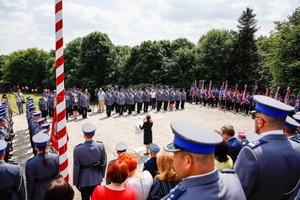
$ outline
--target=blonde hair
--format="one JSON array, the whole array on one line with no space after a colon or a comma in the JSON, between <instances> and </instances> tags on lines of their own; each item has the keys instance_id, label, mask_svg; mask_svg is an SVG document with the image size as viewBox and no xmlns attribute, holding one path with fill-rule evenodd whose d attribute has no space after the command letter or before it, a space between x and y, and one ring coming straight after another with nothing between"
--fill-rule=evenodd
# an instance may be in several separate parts
<instances>
[{"instance_id":1,"label":"blonde hair","mask_svg":"<svg viewBox=\"0 0 300 200\"><path fill-rule=\"evenodd\" d=\"M158 155L157 160L157 164L159 172L159 174L155 177L159 180L174 181L180 181L180 178L177 176L175 171L173 167L173 153L166 152L162 152L162 153Z\"/></svg>"}]
</instances>

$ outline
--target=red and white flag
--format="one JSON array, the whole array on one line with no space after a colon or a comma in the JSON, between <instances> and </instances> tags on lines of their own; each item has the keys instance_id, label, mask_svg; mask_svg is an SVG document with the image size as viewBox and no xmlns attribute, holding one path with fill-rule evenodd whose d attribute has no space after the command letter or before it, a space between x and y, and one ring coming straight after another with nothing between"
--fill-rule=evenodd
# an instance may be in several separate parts
<instances>
[{"instance_id":1,"label":"red and white flag","mask_svg":"<svg viewBox=\"0 0 300 200\"><path fill-rule=\"evenodd\" d=\"M263 96L269 96L269 90L267 86L266 88L265 95Z\"/></svg>"},{"instance_id":2,"label":"red and white flag","mask_svg":"<svg viewBox=\"0 0 300 200\"><path fill-rule=\"evenodd\" d=\"M278 87L275 95L275 99L278 100L279 100L279 93L280 87Z\"/></svg>"},{"instance_id":3,"label":"red and white flag","mask_svg":"<svg viewBox=\"0 0 300 200\"><path fill-rule=\"evenodd\" d=\"M285 104L288 104L289 100L290 87L288 87L286 93L284 101Z\"/></svg>"},{"instance_id":4,"label":"red and white flag","mask_svg":"<svg viewBox=\"0 0 300 200\"><path fill-rule=\"evenodd\" d=\"M241 102L242 105L246 100L247 90L247 84L245 84L244 89L243 96Z\"/></svg>"}]
</instances>

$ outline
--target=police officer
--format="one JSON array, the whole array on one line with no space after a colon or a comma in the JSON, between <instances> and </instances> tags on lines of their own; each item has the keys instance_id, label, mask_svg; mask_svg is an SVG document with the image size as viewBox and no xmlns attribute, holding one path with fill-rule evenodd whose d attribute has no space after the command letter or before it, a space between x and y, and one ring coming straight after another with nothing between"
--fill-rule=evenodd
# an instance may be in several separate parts
<instances>
[{"instance_id":1,"label":"police officer","mask_svg":"<svg viewBox=\"0 0 300 200\"><path fill-rule=\"evenodd\" d=\"M300 177L300 172L299 168L300 164L300 146L298 143L290 141L283 132L284 122L289 112L294 110L294 108L272 98L260 95L254 95L254 101L256 102L255 109L252 116L255 126L255 131L259 136L259 140L249 143L247 146L243 147L236 161L234 168L242 184L247 199L270 199L274 200L279 199L288 199L296 186Z\"/></svg>"},{"instance_id":2,"label":"police officer","mask_svg":"<svg viewBox=\"0 0 300 200\"><path fill-rule=\"evenodd\" d=\"M179 89L176 89L175 96L175 100L176 102L175 105L177 111L179 108L180 103L181 99L181 93Z\"/></svg>"},{"instance_id":3,"label":"police officer","mask_svg":"<svg viewBox=\"0 0 300 200\"><path fill-rule=\"evenodd\" d=\"M27 196L28 200L38 200L43 198L45 192L49 184L55 179L59 177L59 161L58 154L49 152L50 147L49 144L50 136L42 130L38 134L34 135L32 139L35 145L37 151L37 155L26 162L25 172L26 176Z\"/></svg>"},{"instance_id":4,"label":"police officer","mask_svg":"<svg viewBox=\"0 0 300 200\"><path fill-rule=\"evenodd\" d=\"M300 143L300 134L296 132L297 128L300 127L300 125L296 120L289 116L288 115L284 124L284 132L288 137L291 140L295 142Z\"/></svg>"},{"instance_id":5,"label":"police officer","mask_svg":"<svg viewBox=\"0 0 300 200\"><path fill-rule=\"evenodd\" d=\"M89 99L88 95L85 93L81 93L80 97L79 98L79 104L83 119L86 119L87 117L87 111Z\"/></svg>"},{"instance_id":6,"label":"police officer","mask_svg":"<svg viewBox=\"0 0 300 200\"><path fill-rule=\"evenodd\" d=\"M157 175L158 169L156 161L157 159L157 154L160 150L159 146L153 143L151 143L150 145L149 143L150 155L151 158L144 163L144 166L143 171L147 170L148 171L149 171L153 178Z\"/></svg>"},{"instance_id":7,"label":"police officer","mask_svg":"<svg viewBox=\"0 0 300 200\"><path fill-rule=\"evenodd\" d=\"M48 104L48 110L49 118L52 118L53 116L54 109L55 99L54 94L53 92L49 92L51 93L47 96Z\"/></svg>"},{"instance_id":8,"label":"police officer","mask_svg":"<svg viewBox=\"0 0 300 200\"><path fill-rule=\"evenodd\" d=\"M72 116L72 103L71 98L69 94L70 92L68 91L65 96L66 110L66 120L68 120L68 118L71 114Z\"/></svg>"},{"instance_id":9,"label":"police officer","mask_svg":"<svg viewBox=\"0 0 300 200\"><path fill-rule=\"evenodd\" d=\"M0 175L1 179L0 184L0 199L15 200L25 200L25 192L24 181L20 165L13 163L6 163L4 160L5 152L7 145L6 141L0 140Z\"/></svg>"},{"instance_id":10,"label":"police officer","mask_svg":"<svg viewBox=\"0 0 300 200\"><path fill-rule=\"evenodd\" d=\"M105 95L105 99L106 111L107 117L110 117L111 115L112 108L113 104L113 97L110 91L111 90L107 90Z\"/></svg>"},{"instance_id":11,"label":"police officer","mask_svg":"<svg viewBox=\"0 0 300 200\"><path fill-rule=\"evenodd\" d=\"M184 107L186 99L186 94L185 89L182 89L180 90L181 94L181 102L180 106L181 104L181 109L184 109Z\"/></svg>"},{"instance_id":12,"label":"police officer","mask_svg":"<svg viewBox=\"0 0 300 200\"><path fill-rule=\"evenodd\" d=\"M125 109L126 97L124 93L124 91L125 90L121 89L119 94L118 96L118 100L117 100L119 107L119 115L123 115L124 109Z\"/></svg>"},{"instance_id":13,"label":"police officer","mask_svg":"<svg viewBox=\"0 0 300 200\"><path fill-rule=\"evenodd\" d=\"M132 90L130 88L129 93L127 96L126 102L127 100L128 113L129 115L133 113L132 112L134 109L135 97Z\"/></svg>"},{"instance_id":14,"label":"police officer","mask_svg":"<svg viewBox=\"0 0 300 200\"><path fill-rule=\"evenodd\" d=\"M141 89L140 88L139 92L136 93L135 97L135 101L137 104L137 113L141 113L140 112L142 108L143 100L143 93Z\"/></svg>"},{"instance_id":15,"label":"police officer","mask_svg":"<svg viewBox=\"0 0 300 200\"><path fill-rule=\"evenodd\" d=\"M299 112L295 114L294 113L293 117L300 125L300 113ZM296 130L299 135L300 133L300 128L299 126Z\"/></svg>"},{"instance_id":16,"label":"police officer","mask_svg":"<svg viewBox=\"0 0 300 200\"><path fill-rule=\"evenodd\" d=\"M39 110L41 111L42 115L42 117L46 119L46 118L48 114L48 101L43 92L41 95L41 98L39 98L38 103Z\"/></svg>"},{"instance_id":17,"label":"police officer","mask_svg":"<svg viewBox=\"0 0 300 200\"><path fill-rule=\"evenodd\" d=\"M169 100L169 92L167 87L166 87L163 92L163 96L162 94L164 105L163 104L164 107L164 111L167 111Z\"/></svg>"},{"instance_id":18,"label":"police officer","mask_svg":"<svg viewBox=\"0 0 300 200\"><path fill-rule=\"evenodd\" d=\"M159 112L161 108L163 99L163 94L162 87L160 87L158 91L156 92L156 96L157 108L158 113Z\"/></svg>"},{"instance_id":19,"label":"police officer","mask_svg":"<svg viewBox=\"0 0 300 200\"><path fill-rule=\"evenodd\" d=\"M148 105L149 107L151 97L149 92L147 88L146 88L144 92L143 91L143 95L144 109L143 107L144 112L148 112Z\"/></svg>"},{"instance_id":20,"label":"police officer","mask_svg":"<svg viewBox=\"0 0 300 200\"><path fill-rule=\"evenodd\" d=\"M95 187L101 183L105 173L107 161L106 151L102 142L97 142L92 139L94 135L96 130L95 126L89 123L86 123L81 126L84 136L85 142L76 146L74 149L73 158L74 158L73 169L73 184L78 188L81 193L82 200L89 200L92 194Z\"/></svg>"},{"instance_id":21,"label":"police officer","mask_svg":"<svg viewBox=\"0 0 300 200\"><path fill-rule=\"evenodd\" d=\"M223 141L222 137L214 131L198 127L194 124L180 121L175 121L171 123L171 127L174 134L174 138L173 142L165 146L166 151L174 152L173 165L177 175L179 178L183 179L176 187L172 189L168 195L163 198L164 200L169 199L180 199L184 200L199 199L221 199L242 200L246 199L237 176L232 170L222 171L215 170L214 161L214 154L215 146Z\"/></svg>"}]
</instances>

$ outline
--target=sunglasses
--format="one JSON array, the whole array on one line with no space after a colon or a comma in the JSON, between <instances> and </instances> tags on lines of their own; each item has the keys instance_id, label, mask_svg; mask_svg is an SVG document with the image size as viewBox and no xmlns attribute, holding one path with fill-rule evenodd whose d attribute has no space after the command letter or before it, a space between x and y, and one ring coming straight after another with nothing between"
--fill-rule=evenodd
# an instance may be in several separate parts
<instances>
[{"instance_id":1,"label":"sunglasses","mask_svg":"<svg viewBox=\"0 0 300 200\"><path fill-rule=\"evenodd\" d=\"M262 113L260 111L256 110L256 111L252 113L252 118L253 120L257 118L260 119L265 123L267 123L266 120L261 117L256 115L258 113Z\"/></svg>"}]
</instances>

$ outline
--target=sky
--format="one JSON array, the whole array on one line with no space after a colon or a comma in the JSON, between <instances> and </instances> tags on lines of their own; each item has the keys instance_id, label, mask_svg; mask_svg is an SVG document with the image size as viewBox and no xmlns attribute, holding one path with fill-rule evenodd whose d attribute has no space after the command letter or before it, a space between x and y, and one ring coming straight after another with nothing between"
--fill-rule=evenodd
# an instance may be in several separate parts
<instances>
[{"instance_id":1,"label":"sky","mask_svg":"<svg viewBox=\"0 0 300 200\"><path fill-rule=\"evenodd\" d=\"M68 42L78 37L83 37L94 31L102 32L107 34L114 45L127 45L132 46L141 44L141 42L149 40L173 40L179 38L186 38L196 44L201 36L213 28L222 29L230 29L237 30L237 19L247 7L253 9L257 20L259 29L256 36L263 35L268 35L274 28L274 21L283 21L300 5L298 0L63 0L64 45ZM55 48L55 36L54 23L55 17L54 8L55 0L0 0L0 54L6 55L18 50L35 47L48 51Z\"/></svg>"}]
</instances>

